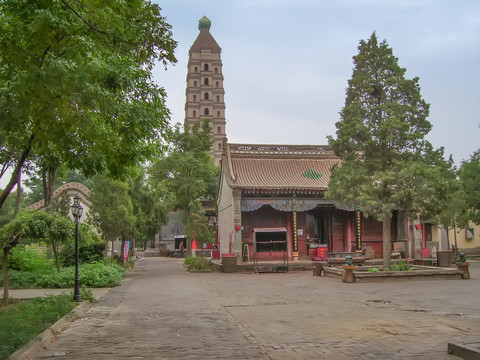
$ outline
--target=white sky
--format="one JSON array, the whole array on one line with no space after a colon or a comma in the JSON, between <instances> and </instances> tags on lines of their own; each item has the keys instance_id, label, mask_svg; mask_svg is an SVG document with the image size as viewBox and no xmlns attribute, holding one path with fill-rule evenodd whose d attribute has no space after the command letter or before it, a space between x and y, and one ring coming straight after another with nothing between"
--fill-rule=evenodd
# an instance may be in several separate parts
<instances>
[{"instance_id":1,"label":"white sky","mask_svg":"<svg viewBox=\"0 0 480 360\"><path fill-rule=\"evenodd\" d=\"M211 33L222 48L228 142L270 144L327 144L327 135L334 135L340 111L344 104L346 89L353 70L352 56L357 55L359 40L368 39L375 30L379 41L386 39L401 67L407 68L407 78L419 77L422 97L431 105L429 120L434 127L428 137L434 147L445 147L446 156L452 154L456 163L467 160L480 145L480 14L480 0L331 0L157 0L168 23L172 25L174 39L179 42L176 53L178 63L164 71L162 65L155 68L155 80L168 91L167 105L172 113L172 123L183 123L188 52L198 34L198 20L205 15L212 21Z\"/></svg>"}]
</instances>

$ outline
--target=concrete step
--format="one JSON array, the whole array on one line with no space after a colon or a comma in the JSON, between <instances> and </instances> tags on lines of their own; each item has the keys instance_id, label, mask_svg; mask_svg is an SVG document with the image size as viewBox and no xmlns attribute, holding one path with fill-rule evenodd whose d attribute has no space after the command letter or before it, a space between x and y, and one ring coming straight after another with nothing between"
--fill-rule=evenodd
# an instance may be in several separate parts
<instances>
[{"instance_id":1,"label":"concrete step","mask_svg":"<svg viewBox=\"0 0 480 360\"><path fill-rule=\"evenodd\" d=\"M448 353L456 356L466 360L476 360L480 359L480 342L475 343L461 344L448 343L447 351Z\"/></svg>"}]
</instances>

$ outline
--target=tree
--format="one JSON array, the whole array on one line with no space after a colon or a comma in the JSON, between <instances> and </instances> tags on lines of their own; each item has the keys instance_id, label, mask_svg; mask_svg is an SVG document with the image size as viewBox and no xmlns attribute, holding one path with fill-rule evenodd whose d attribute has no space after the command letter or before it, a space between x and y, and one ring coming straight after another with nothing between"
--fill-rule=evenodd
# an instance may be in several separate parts
<instances>
[{"instance_id":1,"label":"tree","mask_svg":"<svg viewBox=\"0 0 480 360\"><path fill-rule=\"evenodd\" d=\"M143 244L143 248L146 249L146 244L147 240L155 235L163 225L167 223L167 218L168 212L165 204L159 201L158 191L147 181L145 171L142 167L139 172L139 175L132 180L130 184L132 201L135 215L136 213L136 221L132 229L135 240L140 242Z\"/></svg>"},{"instance_id":2,"label":"tree","mask_svg":"<svg viewBox=\"0 0 480 360\"><path fill-rule=\"evenodd\" d=\"M198 212L190 215L190 221L187 225L186 230L186 235L190 238L195 240L201 243L214 243L215 239L216 232L209 223L207 217L204 213Z\"/></svg>"},{"instance_id":3,"label":"tree","mask_svg":"<svg viewBox=\"0 0 480 360\"><path fill-rule=\"evenodd\" d=\"M61 243L65 243L68 239L72 239L74 232L74 226L73 222L57 214L33 210L22 212L14 219L5 226L0 228L0 246L3 250L3 264L4 286L3 303L6 307L8 304L9 281L8 283L8 257L10 250L20 243L26 244L41 241L45 241L51 245L56 258L57 269L59 269L58 252L58 248Z\"/></svg>"},{"instance_id":4,"label":"tree","mask_svg":"<svg viewBox=\"0 0 480 360\"><path fill-rule=\"evenodd\" d=\"M94 179L94 184L92 194L90 199L92 206L92 211L89 213L92 214L93 222L103 234L107 242L106 249L109 239L112 243L112 263L113 261L113 245L115 240L120 237L122 238L122 253L124 242L126 237L132 234L136 218L133 212L133 206L129 190L129 185L118 180L114 180L100 175ZM120 258L123 262L123 257Z\"/></svg>"},{"instance_id":5,"label":"tree","mask_svg":"<svg viewBox=\"0 0 480 360\"><path fill-rule=\"evenodd\" d=\"M178 124L172 136L172 142L170 151L167 156L159 160L151 166L150 170L152 181L156 183L156 187L163 193L163 201L173 210L182 210L184 214L184 219L187 229L191 227L192 215L201 212L202 202L215 199L218 189L218 181L219 169L214 164L214 160L210 153L212 142L210 135L211 128L208 120L191 126L186 126L182 133ZM187 240L187 254L191 251L192 236Z\"/></svg>"},{"instance_id":6,"label":"tree","mask_svg":"<svg viewBox=\"0 0 480 360\"><path fill-rule=\"evenodd\" d=\"M0 226L3 226L7 224L14 218L15 206L16 201L14 196L13 196L9 198L8 198L4 205L5 206L0 209ZM16 191L12 193L15 195Z\"/></svg>"},{"instance_id":7,"label":"tree","mask_svg":"<svg viewBox=\"0 0 480 360\"><path fill-rule=\"evenodd\" d=\"M0 117L1 159L13 168L8 185L0 194L0 209L18 181L22 169L29 157L42 158L51 170L51 186L54 182L55 167L63 163L71 169L77 169L88 177L100 173L107 173L113 176L123 176L138 164L157 154L162 147L162 139L168 126L169 112L165 105L165 91L152 81L151 70L157 60L165 65L176 60L173 53L177 43L172 39L170 26L160 14L160 8L146 0L97 2L93 0L26 1L20 0L5 0L0 3Z\"/></svg>"},{"instance_id":8,"label":"tree","mask_svg":"<svg viewBox=\"0 0 480 360\"><path fill-rule=\"evenodd\" d=\"M464 202L463 217L463 221L462 225L466 226L469 220L480 226L480 149L475 151L468 161L462 162L459 172L459 176L461 192L461 196Z\"/></svg>"},{"instance_id":9,"label":"tree","mask_svg":"<svg viewBox=\"0 0 480 360\"><path fill-rule=\"evenodd\" d=\"M444 161L443 149L434 150L425 137L431 129L431 124L427 119L429 112L429 106L421 97L418 78L406 79L404 75L406 70L398 65L398 61L385 41L378 43L375 32L368 41L360 40L359 54L353 57L355 66L347 91L345 105L341 111L341 120L336 123L337 131L337 138L329 137L329 142L337 156L342 159L341 166L336 166L333 170L329 186L329 196L338 200L354 208L358 206L364 214L383 222L383 252L384 266L390 266L391 248L391 221L394 210L406 210L412 215L419 212L426 216L439 213L447 198L454 179L452 168L452 160Z\"/></svg>"}]
</instances>

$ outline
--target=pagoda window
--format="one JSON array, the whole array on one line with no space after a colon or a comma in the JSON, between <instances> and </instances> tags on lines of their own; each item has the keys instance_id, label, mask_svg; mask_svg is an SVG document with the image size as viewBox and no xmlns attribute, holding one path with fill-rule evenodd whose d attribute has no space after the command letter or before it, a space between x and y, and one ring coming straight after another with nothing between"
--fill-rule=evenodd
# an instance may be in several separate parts
<instances>
[{"instance_id":1,"label":"pagoda window","mask_svg":"<svg viewBox=\"0 0 480 360\"><path fill-rule=\"evenodd\" d=\"M209 93L207 92L205 92L204 97L205 100L208 100L209 98Z\"/></svg>"},{"instance_id":2,"label":"pagoda window","mask_svg":"<svg viewBox=\"0 0 480 360\"><path fill-rule=\"evenodd\" d=\"M204 110L204 115L209 115L209 110L210 109L206 108Z\"/></svg>"},{"instance_id":3,"label":"pagoda window","mask_svg":"<svg viewBox=\"0 0 480 360\"><path fill-rule=\"evenodd\" d=\"M206 78L204 80L204 85L209 85L209 80L210 79Z\"/></svg>"},{"instance_id":4,"label":"pagoda window","mask_svg":"<svg viewBox=\"0 0 480 360\"><path fill-rule=\"evenodd\" d=\"M204 64L204 70L207 71L209 70L209 65L208 64Z\"/></svg>"}]
</instances>

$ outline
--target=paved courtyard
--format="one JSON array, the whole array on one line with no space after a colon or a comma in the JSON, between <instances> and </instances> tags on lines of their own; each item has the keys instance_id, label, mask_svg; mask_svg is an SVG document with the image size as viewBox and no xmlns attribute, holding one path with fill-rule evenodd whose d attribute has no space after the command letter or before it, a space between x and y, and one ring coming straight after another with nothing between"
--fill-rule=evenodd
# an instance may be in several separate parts
<instances>
[{"instance_id":1,"label":"paved courtyard","mask_svg":"<svg viewBox=\"0 0 480 360\"><path fill-rule=\"evenodd\" d=\"M48 347L32 358L41 359L228 359L459 359L446 353L448 342L478 342L480 334L480 262L471 263L471 280L422 280L394 282L345 284L339 280L325 277L313 277L311 272L301 272L256 274L252 273L187 273L180 258L140 258L134 272L130 273L122 285L109 291L85 314L56 336Z\"/></svg>"}]
</instances>

